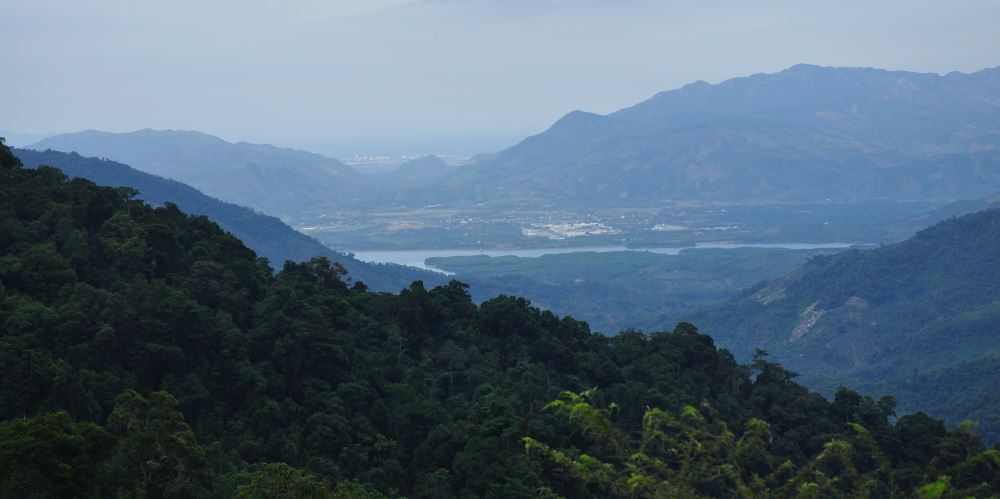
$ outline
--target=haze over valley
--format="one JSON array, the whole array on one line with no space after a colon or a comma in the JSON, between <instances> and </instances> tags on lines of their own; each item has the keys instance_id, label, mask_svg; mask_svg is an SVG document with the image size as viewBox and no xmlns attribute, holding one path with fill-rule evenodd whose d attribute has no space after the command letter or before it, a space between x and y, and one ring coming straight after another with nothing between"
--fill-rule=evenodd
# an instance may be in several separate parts
<instances>
[{"instance_id":1,"label":"haze over valley","mask_svg":"<svg viewBox=\"0 0 1000 499\"><path fill-rule=\"evenodd\" d=\"M537 2L400 0L137 4L45 1L3 4L9 77L0 79L0 453L0 497L315 498L618 497L995 497L1000 495L1000 101L1000 6L986 1L860 3L543 0Z\"/></svg>"},{"instance_id":2,"label":"haze over valley","mask_svg":"<svg viewBox=\"0 0 1000 499\"><path fill-rule=\"evenodd\" d=\"M996 118L1000 92L1000 68L944 75L798 65L774 74L749 76L711 85L701 82L659 94L639 104L605 116L573 111L544 131L496 153L448 162L435 156L416 157L384 170L367 168L367 175L338 160L291 149L226 141L200 133L145 130L121 134L90 131L52 136L29 146L110 158L150 173L183 181L214 197L274 215L338 249L492 248L573 245L672 245L711 241L804 242L884 242L880 227L960 199L973 199L1000 191L1000 161ZM178 158L167 153L184 150Z\"/></svg>"}]
</instances>

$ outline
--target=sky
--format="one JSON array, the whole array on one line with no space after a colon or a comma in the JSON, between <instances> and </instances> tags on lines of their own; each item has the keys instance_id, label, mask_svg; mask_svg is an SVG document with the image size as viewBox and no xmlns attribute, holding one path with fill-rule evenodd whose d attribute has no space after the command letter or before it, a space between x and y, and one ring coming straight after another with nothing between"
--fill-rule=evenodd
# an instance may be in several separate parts
<instances>
[{"instance_id":1,"label":"sky","mask_svg":"<svg viewBox=\"0 0 1000 499\"><path fill-rule=\"evenodd\" d=\"M0 80L0 131L23 142L35 136L88 129L122 132L144 128L198 130L228 139L296 147L339 157L361 154L469 154L499 150L548 127L563 114L578 109L605 114L699 79L714 83L733 77L774 72L797 63L837 66L863 66L929 72L972 71L1000 65L1000 1L994 0L835 0L283 0L0 0L0 45L4 58Z\"/></svg>"}]
</instances>

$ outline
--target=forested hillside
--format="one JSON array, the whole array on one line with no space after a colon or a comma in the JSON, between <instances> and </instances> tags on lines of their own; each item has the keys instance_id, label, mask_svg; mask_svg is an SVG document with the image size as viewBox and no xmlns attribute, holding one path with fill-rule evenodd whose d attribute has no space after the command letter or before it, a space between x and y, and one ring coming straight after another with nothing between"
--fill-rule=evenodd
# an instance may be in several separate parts
<instances>
[{"instance_id":1,"label":"forested hillside","mask_svg":"<svg viewBox=\"0 0 1000 499\"><path fill-rule=\"evenodd\" d=\"M360 284L346 285L342 268L323 259L287 264L277 274L238 240L206 218L187 216L171 203L157 209L133 198L132 189L100 187L48 167L27 170L0 144L0 366L0 496L9 497L533 497L555 494L569 497L752 496L873 497L910 496L916 493L989 496L1000 493L1000 450L986 450L967 424L952 430L921 412L893 419L895 402L840 390L831 402L793 382L793 375L761 354L745 366L688 323L671 332L648 335L633 331L610 337L592 334L585 323L538 310L524 300L503 296L476 306L458 281L429 290L418 282L398 294L373 293Z\"/></svg>"},{"instance_id":2,"label":"forested hillside","mask_svg":"<svg viewBox=\"0 0 1000 499\"><path fill-rule=\"evenodd\" d=\"M993 368L1000 360L1000 211L992 209L944 221L920 232L904 242L868 250L853 250L830 256L816 257L796 272L751 290L744 297L683 316L700 324L740 358L748 358L756 347L767 349L790 368L801 372L807 384L830 391L843 383L877 393L896 393L903 407L928 409L954 423L970 417L982 421L984 434L990 441L1000 440L1000 396L997 392L1000 372Z\"/></svg>"},{"instance_id":3,"label":"forested hillside","mask_svg":"<svg viewBox=\"0 0 1000 499\"><path fill-rule=\"evenodd\" d=\"M445 280L438 274L398 265L366 263L332 250L311 237L296 231L278 219L241 206L217 200L183 183L142 172L122 163L49 150L37 151L26 149L12 149L26 167L33 168L44 165L57 167L70 176L89 179L100 185L115 187L132 187L139 190L135 197L155 206L161 206L170 201L187 213L206 216L237 237L260 256L268 258L273 265L279 266L286 260L301 262L317 256L325 256L344 265L354 279L363 280L371 289L379 291L398 291L417 279L441 284Z\"/></svg>"}]
</instances>

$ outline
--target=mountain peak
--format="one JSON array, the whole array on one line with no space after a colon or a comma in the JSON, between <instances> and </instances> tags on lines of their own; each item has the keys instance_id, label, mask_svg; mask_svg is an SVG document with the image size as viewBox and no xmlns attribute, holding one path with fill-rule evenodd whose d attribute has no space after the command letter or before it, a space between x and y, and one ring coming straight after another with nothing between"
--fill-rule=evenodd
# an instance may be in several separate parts
<instances>
[{"instance_id":1,"label":"mountain peak","mask_svg":"<svg viewBox=\"0 0 1000 499\"><path fill-rule=\"evenodd\" d=\"M555 122L546 133L574 133L592 129L607 120L606 116L579 110L575 110L568 113Z\"/></svg>"},{"instance_id":2,"label":"mountain peak","mask_svg":"<svg viewBox=\"0 0 1000 499\"><path fill-rule=\"evenodd\" d=\"M589 120L595 117L599 118L603 115L580 110L573 110L557 120L556 124L563 123L572 123Z\"/></svg>"},{"instance_id":3,"label":"mountain peak","mask_svg":"<svg viewBox=\"0 0 1000 499\"><path fill-rule=\"evenodd\" d=\"M809 72L814 72L825 69L832 69L828 67L805 63L799 63L791 66L780 72L780 73Z\"/></svg>"},{"instance_id":4,"label":"mountain peak","mask_svg":"<svg viewBox=\"0 0 1000 499\"><path fill-rule=\"evenodd\" d=\"M231 144L229 141L207 133L195 130L164 129L160 130L149 128L145 128L131 132L127 132L122 135L128 135L146 138L170 138L195 140L218 143L219 144Z\"/></svg>"},{"instance_id":5,"label":"mountain peak","mask_svg":"<svg viewBox=\"0 0 1000 499\"><path fill-rule=\"evenodd\" d=\"M777 73L749 75L715 84L697 82L658 95L631 107L604 116L577 110L565 115L544 132L507 149L486 168L477 185L501 186L477 191L476 198L505 196L507 182L539 199L586 200L590 205L601 201L611 206L623 202L612 194L627 192L630 205L640 200L654 206L666 199L701 199L735 201L884 198L917 199L924 197L979 197L998 190L1000 166L992 156L970 156L969 151L996 151L1000 142L994 131L1000 105L1000 79L992 74L947 78L933 74L855 67L844 68L799 64Z\"/></svg>"}]
</instances>

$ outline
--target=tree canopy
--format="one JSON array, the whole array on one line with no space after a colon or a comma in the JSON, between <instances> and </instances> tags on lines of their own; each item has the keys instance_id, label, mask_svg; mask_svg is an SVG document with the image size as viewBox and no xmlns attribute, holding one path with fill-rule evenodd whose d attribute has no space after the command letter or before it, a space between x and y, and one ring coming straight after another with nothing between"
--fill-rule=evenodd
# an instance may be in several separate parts
<instances>
[{"instance_id":1,"label":"tree canopy","mask_svg":"<svg viewBox=\"0 0 1000 499\"><path fill-rule=\"evenodd\" d=\"M622 487L619 476L632 463L621 457L644 453L642 487L716 495L741 490L778 490L798 475L803 485L837 479L827 469L848 458L858 473L840 481L847 489L906 494L919 489L997 494L997 451L986 449L969 426L947 430L941 422L921 413L895 418L893 399L875 400L844 388L830 401L796 384L791 373L763 357L745 366L690 324L651 334L630 330L612 337L592 333L586 323L539 309L518 297L500 296L476 306L460 281L428 289L419 281L397 294L375 293L347 279L341 266L324 258L284 265L278 272L207 218L187 216L171 203L156 209L134 199L134 189L100 187L51 168L23 169L5 147L0 147L0 366L0 492L5 496L279 497L284 494L344 497L536 497L542 489L571 497L599 497ZM563 453L569 465L591 455L604 477L601 485L524 451L523 436ZM601 433L578 431L580 420L546 405L564 393L585 394L585 423L602 427Z\"/></svg>"}]
</instances>

